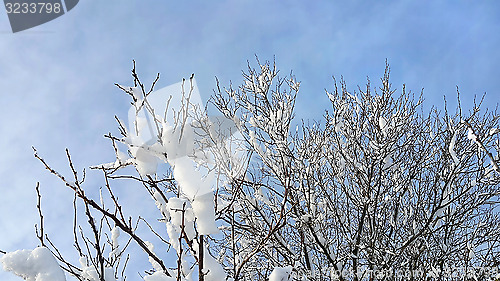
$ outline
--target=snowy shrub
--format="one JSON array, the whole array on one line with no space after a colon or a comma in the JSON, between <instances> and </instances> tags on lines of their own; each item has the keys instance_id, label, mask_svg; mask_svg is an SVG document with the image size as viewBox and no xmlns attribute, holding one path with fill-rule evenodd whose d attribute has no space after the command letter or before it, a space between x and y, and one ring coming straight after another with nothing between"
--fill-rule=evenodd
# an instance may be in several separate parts
<instances>
[{"instance_id":1,"label":"snowy shrub","mask_svg":"<svg viewBox=\"0 0 500 281\"><path fill-rule=\"evenodd\" d=\"M365 89L349 92L343 81L334 84L334 91L326 93L331 102L331 110L325 112L323 122L304 122L299 126L293 118L296 99L300 84L294 77L279 77L275 65L258 63L258 69L249 68L243 75L244 81L238 89L217 87L210 101L222 116L209 116L192 98L197 89L193 76L177 85L181 108L169 108L170 99L158 101L153 89L158 77L147 91L133 68L134 87L116 85L131 97L133 105L128 126L117 117L120 136L108 135L117 158L110 163L91 167L105 174L105 188L98 200L92 198L92 188L84 188L68 151L67 155L74 179L70 180L53 170L35 150L35 155L50 172L59 177L83 204L89 228L80 228L74 244L80 258L78 265L64 257L43 234L43 215L37 233L41 246L33 251L21 251L5 254L1 259L4 269L28 280L66 280L56 261L64 271L79 280L98 281L123 280L131 243L143 249L152 268L141 273L145 281L220 280L423 280L427 278L450 279L458 269L462 277L488 279L500 264L500 219L498 209L500 175L499 162L500 142L499 115L495 112L481 113L479 103L466 114L459 105L455 113L441 112L436 109L423 110L421 96L417 98L403 87L399 94L390 87L388 66L378 89L373 89L369 80ZM113 190L112 182L118 179L136 181L151 198L162 228L141 216L135 225L122 211L133 206L122 205ZM140 221L159 237L155 244L144 239L137 230ZM138 174L122 174L128 166L134 167ZM169 254L158 251L159 246L168 246ZM120 245L117 237L126 237L128 242ZM104 198L113 205L104 205Z\"/></svg>"}]
</instances>

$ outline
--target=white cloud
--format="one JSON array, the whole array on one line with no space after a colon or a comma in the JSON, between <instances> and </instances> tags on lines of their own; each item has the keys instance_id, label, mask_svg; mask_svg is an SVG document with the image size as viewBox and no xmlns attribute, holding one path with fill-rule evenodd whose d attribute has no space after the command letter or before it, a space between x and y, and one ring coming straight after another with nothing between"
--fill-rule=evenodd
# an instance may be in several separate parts
<instances>
[{"instance_id":1,"label":"white cloud","mask_svg":"<svg viewBox=\"0 0 500 281\"><path fill-rule=\"evenodd\" d=\"M68 173L64 150L65 146L70 148L78 168L113 160L113 151L102 135L110 131L116 132L113 114L126 118L129 99L113 86L114 82L130 85L131 59L137 59L139 73L146 83L152 82L157 71L162 73L158 88L174 83L195 71L202 98L206 99L215 85L213 76L217 75L226 86L231 79L236 86L242 81L240 73L256 53L263 61L275 56L284 76L291 68L302 83L297 118L321 117L308 112L321 112L327 100L322 88L332 89L331 75L344 75L348 83L363 84L368 74L375 84L383 71L385 57L389 59L398 89L406 81L414 91L426 87L425 98L440 105L442 94L454 95L454 84L459 77L464 100L486 91L491 92L488 100L496 102L494 90L499 71L496 66L500 61L497 49L500 37L495 31L500 19L491 14L497 7L434 6L432 12L418 13L419 17L406 16L415 8L426 12L424 3L413 7L406 3L390 6L357 3L346 6L327 4L316 6L301 1L282 4L255 5L254 1L238 2L171 4L161 5L154 1L82 1L69 13L49 23L18 34L11 34L6 14L0 12L0 148L0 250L35 247L33 224L37 222L34 187L37 180L41 181L45 210L53 221L47 221L47 228L72 227L67 210L71 194L33 158L31 146L35 145L43 156L61 172ZM440 12L448 12L446 29L433 30L442 20ZM462 18L474 19L473 32L460 23ZM89 186L98 187L100 176L89 177ZM430 42L425 39L446 36L452 32L447 41ZM0 270L0 280L18 280ZM447 58L439 60L443 52L450 52ZM467 47L478 51L462 54ZM474 62L471 74L467 62ZM57 234L55 238L62 239L65 233ZM420 33L412 33L420 25ZM309 110L316 106L321 110Z\"/></svg>"}]
</instances>

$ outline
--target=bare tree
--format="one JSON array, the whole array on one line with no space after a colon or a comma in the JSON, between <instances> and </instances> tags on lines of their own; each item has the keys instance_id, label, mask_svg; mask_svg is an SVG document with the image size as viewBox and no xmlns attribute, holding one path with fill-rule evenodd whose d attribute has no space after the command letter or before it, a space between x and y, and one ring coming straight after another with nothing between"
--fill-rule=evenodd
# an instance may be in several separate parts
<instances>
[{"instance_id":1,"label":"bare tree","mask_svg":"<svg viewBox=\"0 0 500 281\"><path fill-rule=\"evenodd\" d=\"M258 69L250 67L243 73L244 83L236 89L217 87L210 101L223 116L208 116L205 110L190 100L194 88L193 77L182 82L182 104L173 112L173 120L167 120L170 99L166 101L165 112L159 112L149 101L159 76L147 90L133 68L134 87L117 86L132 98L135 119L130 129L117 117L120 136L108 135L116 155L116 162L91 167L104 173L105 187L100 200L92 199L82 186L85 175L79 176L67 151L73 179L69 180L51 168L35 150L35 155L49 171L60 178L75 194L74 246L80 257L80 265L66 260L44 231L40 199L38 205L40 220L37 233L41 246L48 247L59 261L62 269L79 280L125 280L130 243L136 243L148 255L152 269L143 273L145 280L213 280L415 280L487 279L495 275L483 269L499 269L500 218L498 213L500 132L498 112L481 111L481 101L468 112L463 112L457 90L459 104L455 113L422 108L422 95L416 97L403 86L400 94L391 88L388 65L379 88L374 90L369 80L365 89L349 92L344 82L335 83L334 92L326 92L333 108L325 112L323 122L303 123L292 128L296 98L300 84L293 76L279 77L275 64L258 61ZM160 220L167 229L156 229L150 218L124 216L124 207L113 192L112 181L117 179L137 181L155 202ZM155 253L154 247L135 231L141 224L177 255L175 262L163 255ZM77 221L77 200L82 201L89 228L82 228ZM119 173L127 166L136 167L137 175ZM120 232L127 236L126 245L118 245L117 238ZM143 138L145 127L152 133L153 139L146 143ZM157 163L166 163L166 172L159 173ZM105 195L113 205L107 206L102 199Z\"/></svg>"},{"instance_id":2,"label":"bare tree","mask_svg":"<svg viewBox=\"0 0 500 281\"><path fill-rule=\"evenodd\" d=\"M244 74L245 84L238 89L217 89L212 103L228 118L236 122L254 156L258 159L245 175L234 181L229 191L234 203L230 211L222 214L228 226L224 240L217 243L234 257L226 261L235 280L262 279L276 266L291 265L299 277L305 275L311 280L325 280L336 275L340 280L392 279L403 272L408 279L421 280L427 276L446 279L451 269L466 271L475 268L498 267L499 216L497 211L499 186L499 115L495 112L480 113L480 104L475 104L469 113L463 113L459 104L456 114L440 113L437 109L423 110L421 96L417 99L403 87L400 95L391 89L388 65L379 89L373 92L369 80L365 89L349 93L344 82L336 83L334 93L327 92L333 108L324 115L325 123L304 124L294 132L290 127L298 84L293 77L280 79L274 66L266 63ZM476 277L484 272L475 270Z\"/></svg>"}]
</instances>

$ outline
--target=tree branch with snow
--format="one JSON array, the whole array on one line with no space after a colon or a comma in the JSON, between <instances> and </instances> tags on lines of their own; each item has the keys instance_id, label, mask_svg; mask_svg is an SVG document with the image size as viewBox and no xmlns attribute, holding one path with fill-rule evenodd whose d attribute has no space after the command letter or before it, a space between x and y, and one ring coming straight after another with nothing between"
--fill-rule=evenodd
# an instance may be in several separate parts
<instances>
[{"instance_id":1,"label":"tree branch with snow","mask_svg":"<svg viewBox=\"0 0 500 281\"><path fill-rule=\"evenodd\" d=\"M41 245L33 250L10 252L0 251L4 269L29 280L65 280L64 272L79 280L94 281L126 280L130 256L142 256L149 262L149 268L141 270L141 278L147 281L226 280L390 280L450 279L449 268L468 269L474 278L496 278L482 269L500 267L500 216L498 212L500 175L498 165L500 150L500 117L497 112L483 112L479 103L466 114L460 103L454 113L423 107L423 94L415 96L403 86L399 91L392 88L388 64L377 88L368 79L366 87L350 91L343 80L334 82L332 91L325 91L332 105L320 121L297 121L294 112L300 85L294 76L280 76L275 64L257 60L257 67L248 66L240 86L222 87L218 79L210 103L221 115L208 115L201 103L194 75L166 88L155 90L159 74L148 90L140 80L134 62L132 71L133 87L117 85L132 100L127 123L116 117L119 135L107 134L115 155L112 162L91 167L91 171L103 173L104 187L84 186L85 172L80 176L67 149L66 153L71 173L68 178L53 169L35 150L35 157L74 194L73 246L80 260L69 261L46 234L41 206L41 190L36 186L40 222L35 231ZM124 205L117 194L117 181L128 182L151 199L148 211L134 218L128 214L134 206ZM143 253L131 251L132 244ZM81 215L85 217L85 224L79 223Z\"/></svg>"}]
</instances>

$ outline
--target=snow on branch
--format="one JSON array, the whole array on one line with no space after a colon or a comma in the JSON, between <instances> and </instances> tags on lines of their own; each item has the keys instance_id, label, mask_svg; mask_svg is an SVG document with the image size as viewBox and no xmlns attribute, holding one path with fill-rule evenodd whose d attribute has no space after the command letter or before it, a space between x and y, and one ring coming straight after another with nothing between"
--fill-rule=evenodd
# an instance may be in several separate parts
<instances>
[{"instance_id":1,"label":"snow on branch","mask_svg":"<svg viewBox=\"0 0 500 281\"><path fill-rule=\"evenodd\" d=\"M378 87L369 80L365 87L350 91L343 80L334 82L332 91L325 91L331 104L321 121L297 121L294 112L300 85L294 76L281 76L274 62L260 62L257 58L257 65L244 71L241 85L224 88L217 78L215 91L209 101L220 115L209 115L201 100L194 75L175 84L155 90L159 77L148 88L141 82L134 65L132 72L133 86L116 85L132 100L127 120L116 117L119 136L107 134L115 155L109 162L90 167L104 176L102 188L84 185L85 173L78 173L70 154L66 151L70 172L69 178L56 171L35 151L35 157L74 194L73 246L79 258L77 262L68 260L47 234L41 204L41 190L36 186L40 222L35 229L41 245L32 251L0 252L4 269L29 280L66 280L63 272L79 280L92 281L125 280L133 269L146 281L293 280L392 280L395 274L406 280L418 280L432 277L449 280L449 268L471 269L471 276L485 279L494 278L478 268L498 268L500 229L498 212L500 175L498 168L500 116L495 112L482 114L476 104L467 116L459 105L455 114L423 108L423 95L414 95L403 85L400 90L392 89L388 64ZM150 202L140 202L141 206L130 206L123 203L117 181L130 183L135 192L151 197ZM132 259L146 258L147 268L138 268ZM141 213L135 218L127 215L135 208Z\"/></svg>"}]
</instances>

